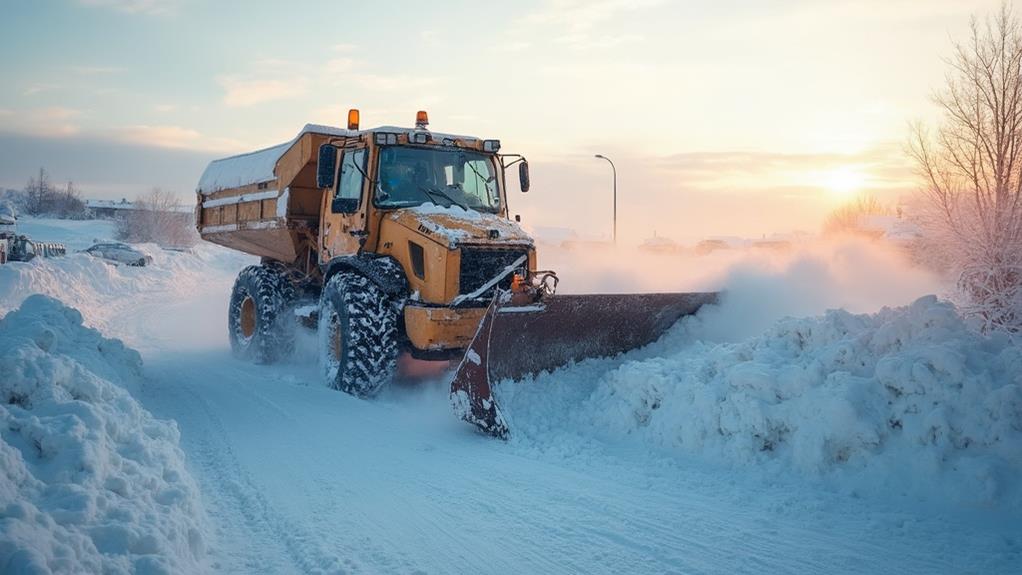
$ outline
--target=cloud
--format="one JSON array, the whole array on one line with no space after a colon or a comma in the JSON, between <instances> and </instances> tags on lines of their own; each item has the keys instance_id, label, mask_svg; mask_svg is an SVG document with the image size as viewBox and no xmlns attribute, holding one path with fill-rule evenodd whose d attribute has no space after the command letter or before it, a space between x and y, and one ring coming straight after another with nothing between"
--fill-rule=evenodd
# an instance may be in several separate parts
<instances>
[{"instance_id":1,"label":"cloud","mask_svg":"<svg viewBox=\"0 0 1022 575\"><path fill-rule=\"evenodd\" d=\"M78 75L86 76L107 75L122 72L126 69L121 67L107 66L83 66L73 66L69 67L70 71Z\"/></svg>"},{"instance_id":2,"label":"cloud","mask_svg":"<svg viewBox=\"0 0 1022 575\"><path fill-rule=\"evenodd\" d=\"M425 88L435 84L438 81L434 78L415 76L400 74L392 75L370 74L353 74L346 79L368 90L379 92L391 92L399 90L412 90Z\"/></svg>"},{"instance_id":3,"label":"cloud","mask_svg":"<svg viewBox=\"0 0 1022 575\"><path fill-rule=\"evenodd\" d=\"M217 80L224 90L223 103L229 107L249 107L268 102L292 99L305 95L309 89L309 81L304 72L306 66L297 63L274 59L256 61L246 73L220 76Z\"/></svg>"},{"instance_id":4,"label":"cloud","mask_svg":"<svg viewBox=\"0 0 1022 575\"><path fill-rule=\"evenodd\" d=\"M878 145L854 154L820 153L790 153L747 151L722 151L681 153L660 158L654 161L655 168L671 174L694 185L727 182L740 182L745 183L757 180L768 180L775 183L779 179L798 182L816 178L821 172L848 167L853 167L868 175L871 187L884 188L901 188L913 181L913 170L904 154L892 143ZM765 186L755 186L760 189Z\"/></svg>"},{"instance_id":5,"label":"cloud","mask_svg":"<svg viewBox=\"0 0 1022 575\"><path fill-rule=\"evenodd\" d=\"M34 135L42 137L63 137L77 134L80 130L74 119L82 114L79 110L64 107L54 106L21 110L9 110L10 114L4 115L10 118L5 127L6 131Z\"/></svg>"},{"instance_id":6,"label":"cloud","mask_svg":"<svg viewBox=\"0 0 1022 575\"><path fill-rule=\"evenodd\" d=\"M61 86L54 84L47 84L44 83L40 84L33 84L26 87L22 94L25 96L29 96L38 94L44 92L60 90Z\"/></svg>"},{"instance_id":7,"label":"cloud","mask_svg":"<svg viewBox=\"0 0 1022 575\"><path fill-rule=\"evenodd\" d=\"M527 41L518 40L516 41L508 41L501 43L498 47L501 51L510 52L522 52L532 47L532 43Z\"/></svg>"},{"instance_id":8,"label":"cloud","mask_svg":"<svg viewBox=\"0 0 1022 575\"><path fill-rule=\"evenodd\" d=\"M223 103L230 108L249 107L268 102L295 99L314 92L334 91L338 88L344 88L344 93L348 95L361 91L376 99L397 94L415 93L439 83L437 78L404 74L382 74L369 71L371 67L355 56L340 54L315 67L308 63L269 59L252 62L247 72L221 76L216 80L224 90ZM436 101L436 94L416 94L417 101L424 105ZM348 46L343 46L342 53L348 50Z\"/></svg>"},{"instance_id":9,"label":"cloud","mask_svg":"<svg viewBox=\"0 0 1022 575\"><path fill-rule=\"evenodd\" d=\"M645 9L662 4L664 0L548 0L542 8L525 16L515 27L519 35L528 30L535 32L535 28L547 28L553 30L540 33L542 37L553 38L554 42L582 50L594 48L611 48L626 42L632 42L642 39L633 35L610 35L597 33L597 28L604 24L617 21L627 13ZM525 41L517 39L506 44L520 44Z\"/></svg>"},{"instance_id":10,"label":"cloud","mask_svg":"<svg viewBox=\"0 0 1022 575\"><path fill-rule=\"evenodd\" d=\"M109 138L122 143L164 148L201 151L222 152L232 152L245 148L243 144L235 140L220 138L212 138L205 136L197 130L173 125L134 125L113 129L108 132Z\"/></svg>"},{"instance_id":11,"label":"cloud","mask_svg":"<svg viewBox=\"0 0 1022 575\"><path fill-rule=\"evenodd\" d=\"M143 124L101 129L83 129L76 120L83 115L82 111L63 107L44 107L20 110L0 109L0 118L4 119L0 133L15 134L40 139L67 139L71 137L89 138L98 141L205 152L234 152L248 147L237 141L226 138L209 137L191 128L172 125L149 125Z\"/></svg>"},{"instance_id":12,"label":"cloud","mask_svg":"<svg viewBox=\"0 0 1022 575\"><path fill-rule=\"evenodd\" d=\"M303 80L247 79L230 76L220 78L219 81L225 92L223 100L228 107L248 107L267 102L290 99L304 95L307 91Z\"/></svg>"},{"instance_id":13,"label":"cloud","mask_svg":"<svg viewBox=\"0 0 1022 575\"><path fill-rule=\"evenodd\" d=\"M137 14L152 14L157 15L170 13L176 11L182 0L79 0L80 3L89 6L107 8L126 13Z\"/></svg>"},{"instance_id":14,"label":"cloud","mask_svg":"<svg viewBox=\"0 0 1022 575\"><path fill-rule=\"evenodd\" d=\"M121 142L108 138L100 138L84 133L74 136L58 138L46 138L31 134L0 134L0 187L20 188L36 169L44 165L54 181L73 180L87 198L131 198L156 186L179 192L183 201L194 200L193 189L208 161L223 154L191 149L171 149Z\"/></svg>"}]
</instances>

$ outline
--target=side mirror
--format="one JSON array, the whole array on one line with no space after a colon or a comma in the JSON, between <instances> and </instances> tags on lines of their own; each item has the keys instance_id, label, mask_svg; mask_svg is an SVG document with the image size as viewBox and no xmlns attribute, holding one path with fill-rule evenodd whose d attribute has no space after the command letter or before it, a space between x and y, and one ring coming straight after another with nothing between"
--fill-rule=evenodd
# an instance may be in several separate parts
<instances>
[{"instance_id":1,"label":"side mirror","mask_svg":"<svg viewBox=\"0 0 1022 575\"><path fill-rule=\"evenodd\" d=\"M352 214L357 212L359 208L359 198L352 198L336 197L335 195L331 205L331 211L336 214Z\"/></svg>"},{"instance_id":2,"label":"side mirror","mask_svg":"<svg viewBox=\"0 0 1022 575\"><path fill-rule=\"evenodd\" d=\"M530 188L530 178L528 162L524 160L519 164L519 170L520 188L522 193L528 192Z\"/></svg>"},{"instance_id":3,"label":"side mirror","mask_svg":"<svg viewBox=\"0 0 1022 575\"><path fill-rule=\"evenodd\" d=\"M337 152L337 148L329 144L322 144L319 149L319 154L317 168L317 186L320 188L333 188L335 181Z\"/></svg>"}]
</instances>

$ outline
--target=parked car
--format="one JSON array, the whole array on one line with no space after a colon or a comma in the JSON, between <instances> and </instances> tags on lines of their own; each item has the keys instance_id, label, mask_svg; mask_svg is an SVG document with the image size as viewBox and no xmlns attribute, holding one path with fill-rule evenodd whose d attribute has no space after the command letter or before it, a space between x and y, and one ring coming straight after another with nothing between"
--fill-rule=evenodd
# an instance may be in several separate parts
<instances>
[{"instance_id":1,"label":"parked car","mask_svg":"<svg viewBox=\"0 0 1022 575\"><path fill-rule=\"evenodd\" d=\"M108 242L104 243L98 243L83 251L89 254L115 263L133 266L145 266L152 262L151 256L127 244L116 242Z\"/></svg>"}]
</instances>

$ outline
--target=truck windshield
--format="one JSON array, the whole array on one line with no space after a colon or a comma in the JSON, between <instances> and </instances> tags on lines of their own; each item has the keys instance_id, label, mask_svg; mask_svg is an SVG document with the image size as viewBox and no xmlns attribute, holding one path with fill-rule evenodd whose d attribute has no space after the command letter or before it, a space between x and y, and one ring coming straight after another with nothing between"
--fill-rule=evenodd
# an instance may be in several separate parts
<instances>
[{"instance_id":1,"label":"truck windshield","mask_svg":"<svg viewBox=\"0 0 1022 575\"><path fill-rule=\"evenodd\" d=\"M456 206L480 211L497 212L500 206L499 190L492 156L474 151L455 148L430 148L395 146L381 148L379 166L379 181L375 201L377 206L385 208L407 207L430 203L447 207Z\"/></svg>"}]
</instances>

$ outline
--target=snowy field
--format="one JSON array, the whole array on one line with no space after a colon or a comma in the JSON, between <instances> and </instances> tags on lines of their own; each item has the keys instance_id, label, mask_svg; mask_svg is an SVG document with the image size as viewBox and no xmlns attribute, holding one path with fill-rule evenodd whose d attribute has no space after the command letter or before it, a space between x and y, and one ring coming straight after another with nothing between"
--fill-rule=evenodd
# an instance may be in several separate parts
<instances>
[{"instance_id":1,"label":"snowy field","mask_svg":"<svg viewBox=\"0 0 1022 575\"><path fill-rule=\"evenodd\" d=\"M1022 558L1022 352L1016 343L974 335L947 304L926 295L941 292L941 281L911 269L898 255L854 242L772 254L725 253L702 257L628 252L582 253L541 247L541 265L560 270L564 292L729 288L726 302L680 324L656 344L615 359L590 361L496 390L515 435L506 444L477 434L451 416L444 381L387 390L377 401L365 402L323 387L308 349L286 365L256 366L232 359L225 332L227 298L236 272L254 259L206 244L184 253L143 246L155 257L151 268L114 267L82 254L0 267L0 422L0 572L26 572L443 573L1018 573ZM74 249L112 234L103 222L34 221L20 229L41 240L68 242Z\"/></svg>"}]
</instances>

